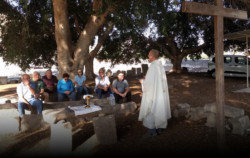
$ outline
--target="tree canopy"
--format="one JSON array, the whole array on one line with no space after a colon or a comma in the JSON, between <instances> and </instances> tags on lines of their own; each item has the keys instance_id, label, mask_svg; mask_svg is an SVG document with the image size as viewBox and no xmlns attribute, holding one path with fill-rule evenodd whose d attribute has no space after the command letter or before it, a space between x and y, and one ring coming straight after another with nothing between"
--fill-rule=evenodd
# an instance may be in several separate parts
<instances>
[{"instance_id":1,"label":"tree canopy","mask_svg":"<svg viewBox=\"0 0 250 158\"><path fill-rule=\"evenodd\" d=\"M77 68L81 68L95 57L101 60L110 60L113 64L118 63L129 63L147 58L147 53L152 47L161 50L161 55L170 59L173 62L175 71L180 71L180 66L182 59L187 57L187 55L194 59L199 59L202 51L208 54L213 54L214 50L213 27L213 18L208 16L202 16L186 14L181 12L181 4L183 0L115 0L45 0L41 1L31 0L15 0L9 1L5 0L0 2L0 19L2 24L0 27L2 41L0 41L0 54L6 62L18 64L24 70L32 65L38 65L49 66L53 64L64 65L69 65L59 70L65 72L76 71ZM225 33L237 31L250 28L249 22L238 20L225 19ZM247 10L249 15L249 2L246 0L224 0L225 7ZM66 47L60 47L59 41L67 41L67 55L59 52ZM66 32L60 29L56 22L62 18L69 20L63 23ZM213 4L213 0L195 0L194 1ZM232 41L226 41L225 45L225 49L232 47ZM88 48L93 45L96 38L97 44L91 52ZM62 8L59 12L55 12L58 6L54 4L59 4ZM237 43L238 48L243 48L245 44ZM19 4L14 7L13 2ZM60 57L65 56L67 60ZM60 5L65 1L65 5ZM63 16L55 16L55 14ZM62 33L66 33L64 37ZM60 36L60 39L56 38Z\"/></svg>"},{"instance_id":2,"label":"tree canopy","mask_svg":"<svg viewBox=\"0 0 250 158\"><path fill-rule=\"evenodd\" d=\"M54 30L53 19L52 6L49 1L31 1L27 4L25 0L20 0L18 6L16 7L4 1L0 1L0 6L1 14L6 16L1 20L6 20L6 25L1 26L2 30L2 40L0 49L0 55L3 57L4 61L17 64L24 70L28 68L32 65L40 65L47 66L55 63L55 54L56 46L54 36Z\"/></svg>"}]
</instances>

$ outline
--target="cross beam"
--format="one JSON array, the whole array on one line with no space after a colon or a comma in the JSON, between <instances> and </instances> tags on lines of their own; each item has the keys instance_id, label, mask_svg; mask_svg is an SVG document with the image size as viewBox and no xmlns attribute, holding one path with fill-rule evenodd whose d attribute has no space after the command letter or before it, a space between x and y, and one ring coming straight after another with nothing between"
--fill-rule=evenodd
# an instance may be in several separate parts
<instances>
[{"instance_id":1,"label":"cross beam","mask_svg":"<svg viewBox=\"0 0 250 158\"><path fill-rule=\"evenodd\" d=\"M182 5L182 10L183 12L199 14L205 15L214 16L214 34L215 44L216 66L216 111L217 109L216 117L216 121L218 140L218 146L221 151L223 151L225 143L225 135L224 114L224 106L225 102L224 89L224 54L223 56L224 49L224 45L223 41L224 37L224 29L223 31L224 26L224 22L223 18L226 17L231 18L235 18L244 20L248 20L247 16L247 12L243 11L226 8L223 8L223 1L221 0L214 0L215 5L211 5L193 2L183 2Z\"/></svg>"},{"instance_id":2,"label":"cross beam","mask_svg":"<svg viewBox=\"0 0 250 158\"><path fill-rule=\"evenodd\" d=\"M208 15L215 16L220 15L224 17L236 19L246 20L248 19L247 14L245 11L237 10L229 8L222 8L218 6L215 6L207 4L200 3L194 2L183 2L182 5L182 11L185 12L197 14Z\"/></svg>"}]
</instances>

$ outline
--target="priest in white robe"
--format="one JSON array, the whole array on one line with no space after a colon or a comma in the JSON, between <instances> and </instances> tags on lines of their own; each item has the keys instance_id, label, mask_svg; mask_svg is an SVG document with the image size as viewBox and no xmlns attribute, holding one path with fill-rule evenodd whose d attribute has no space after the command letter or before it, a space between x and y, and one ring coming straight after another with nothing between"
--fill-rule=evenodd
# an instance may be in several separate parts
<instances>
[{"instance_id":1,"label":"priest in white robe","mask_svg":"<svg viewBox=\"0 0 250 158\"><path fill-rule=\"evenodd\" d=\"M139 117L139 121L143 121L143 125L147 128L148 128L148 133L145 133L150 136L155 136L159 134L159 130L167 127L167 122L171 117L170 103L169 96L167 81L167 80L164 68L162 64L158 59L159 55L159 51L154 49L152 49L149 53L148 55L149 61L151 64L144 79L139 80L142 85L142 93L143 91Z\"/></svg>"}]
</instances>

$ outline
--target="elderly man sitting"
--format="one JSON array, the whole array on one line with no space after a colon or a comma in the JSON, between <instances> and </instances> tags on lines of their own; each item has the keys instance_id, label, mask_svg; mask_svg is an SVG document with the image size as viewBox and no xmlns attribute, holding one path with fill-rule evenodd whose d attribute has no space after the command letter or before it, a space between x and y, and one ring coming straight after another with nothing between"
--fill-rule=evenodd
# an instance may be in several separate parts
<instances>
[{"instance_id":1,"label":"elderly man sitting","mask_svg":"<svg viewBox=\"0 0 250 158\"><path fill-rule=\"evenodd\" d=\"M19 115L21 118L25 114L24 107L26 104L31 111L32 107L36 107L37 109L37 114L42 114L42 102L34 97L35 93L35 86L30 81L30 76L28 74L24 74L22 77L22 82L17 86L18 102L18 107Z\"/></svg>"},{"instance_id":2,"label":"elderly man sitting","mask_svg":"<svg viewBox=\"0 0 250 158\"><path fill-rule=\"evenodd\" d=\"M32 77L31 82L35 85L34 89L35 87L35 98L46 101L47 102L49 98L49 96L47 92L45 92L45 85L43 81L40 77L40 76L39 72L35 71L34 73L33 71L33 79Z\"/></svg>"}]
</instances>

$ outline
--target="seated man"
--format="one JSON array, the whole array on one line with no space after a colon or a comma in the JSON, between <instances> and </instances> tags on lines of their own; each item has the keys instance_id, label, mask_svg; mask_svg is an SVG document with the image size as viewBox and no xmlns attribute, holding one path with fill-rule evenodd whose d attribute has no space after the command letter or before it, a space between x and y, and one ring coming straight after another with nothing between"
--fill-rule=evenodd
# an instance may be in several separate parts
<instances>
[{"instance_id":1,"label":"seated man","mask_svg":"<svg viewBox=\"0 0 250 158\"><path fill-rule=\"evenodd\" d=\"M57 90L57 83L58 81L56 76L52 75L52 71L49 69L48 71L47 69L45 76L43 76L43 83L44 81L46 87L45 88L45 92L50 93L55 93Z\"/></svg>"},{"instance_id":2,"label":"seated man","mask_svg":"<svg viewBox=\"0 0 250 158\"><path fill-rule=\"evenodd\" d=\"M63 77L61 80L60 79L57 85L58 99L59 102L63 101L66 96L72 99L73 102L74 100L75 102L76 98L74 91L73 83L69 78L69 74L65 73L64 72Z\"/></svg>"},{"instance_id":3,"label":"seated man","mask_svg":"<svg viewBox=\"0 0 250 158\"><path fill-rule=\"evenodd\" d=\"M35 88L35 98L43 100L48 101L48 97L49 97L48 93L47 93L43 90L45 90L45 85L42 79L40 79L40 75L39 72L35 71L34 73L33 71L33 79L32 77L31 83L34 84Z\"/></svg>"},{"instance_id":4,"label":"seated man","mask_svg":"<svg viewBox=\"0 0 250 158\"><path fill-rule=\"evenodd\" d=\"M47 69L45 76L44 75L42 79L45 84L45 92L49 94L49 98L48 96L49 101L57 101L57 85L58 81L56 76L52 75L52 71L49 69L48 71Z\"/></svg>"},{"instance_id":5,"label":"seated man","mask_svg":"<svg viewBox=\"0 0 250 158\"><path fill-rule=\"evenodd\" d=\"M38 99L34 98L35 92L34 88L34 84L31 84L30 80L30 76L28 74L24 74L23 76L22 74L22 82L17 86L18 102L18 107L19 115L21 118L25 114L24 107L26 104L30 110L33 106L37 108L37 114L42 114L42 102Z\"/></svg>"},{"instance_id":6,"label":"seated man","mask_svg":"<svg viewBox=\"0 0 250 158\"><path fill-rule=\"evenodd\" d=\"M131 101L131 94L130 90L129 85L126 79L124 79L124 73L120 71L120 72L117 73L117 79L114 80L112 84L113 92L114 90L115 101L118 105L119 103L119 101L124 99L126 96L126 101L129 102Z\"/></svg>"},{"instance_id":7,"label":"seated man","mask_svg":"<svg viewBox=\"0 0 250 158\"><path fill-rule=\"evenodd\" d=\"M100 68L102 69L99 69L99 77L98 75L95 79L95 91L98 95L99 100L100 99L102 98L102 94L106 93L108 94L108 98L112 92L111 93L110 85L110 81L108 77L104 75L104 68Z\"/></svg>"},{"instance_id":8,"label":"seated man","mask_svg":"<svg viewBox=\"0 0 250 158\"><path fill-rule=\"evenodd\" d=\"M89 94L87 89L85 85L86 77L83 73L84 72L80 69L78 69L77 74L74 79L74 82L77 93L76 97L79 99L80 99L80 97L84 91L84 94Z\"/></svg>"}]
</instances>

